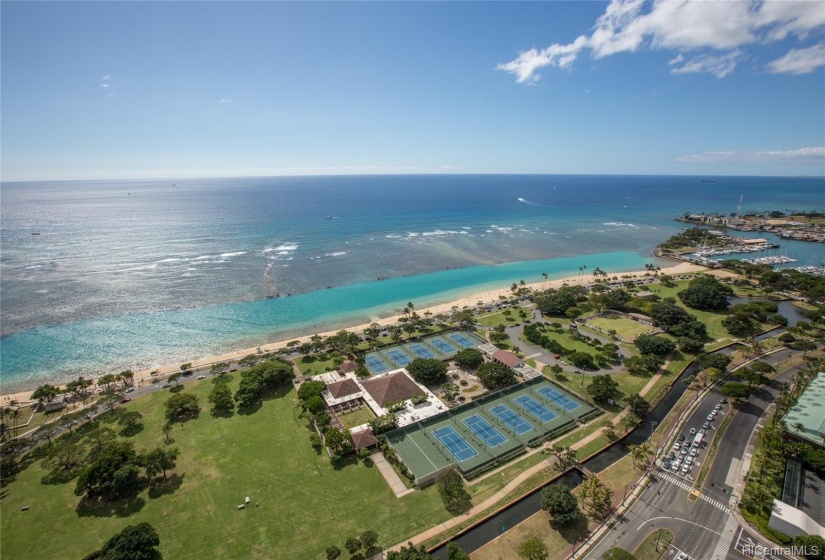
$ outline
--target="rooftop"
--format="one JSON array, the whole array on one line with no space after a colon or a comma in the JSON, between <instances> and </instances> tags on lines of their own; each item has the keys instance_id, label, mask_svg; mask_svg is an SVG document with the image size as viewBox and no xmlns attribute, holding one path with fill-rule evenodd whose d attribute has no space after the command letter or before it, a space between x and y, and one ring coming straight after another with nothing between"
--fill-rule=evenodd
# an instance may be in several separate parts
<instances>
[{"instance_id":1,"label":"rooftop","mask_svg":"<svg viewBox=\"0 0 825 560\"><path fill-rule=\"evenodd\" d=\"M351 379L345 379L345 380L328 385L327 388L334 399L337 399L360 392L362 390L355 381Z\"/></svg>"},{"instance_id":2,"label":"rooftop","mask_svg":"<svg viewBox=\"0 0 825 560\"><path fill-rule=\"evenodd\" d=\"M822 405L825 400L825 373L819 372L808 387L800 396L796 404L786 415L784 419L786 432L802 439L809 441L819 447L823 446L823 434L825 434L825 409Z\"/></svg>"},{"instance_id":3,"label":"rooftop","mask_svg":"<svg viewBox=\"0 0 825 560\"><path fill-rule=\"evenodd\" d=\"M370 429L351 433L351 437L356 451L359 451L363 448L378 444L378 440Z\"/></svg>"},{"instance_id":4,"label":"rooftop","mask_svg":"<svg viewBox=\"0 0 825 560\"><path fill-rule=\"evenodd\" d=\"M360 382L362 386L382 409L387 403L395 401L405 400L424 392L404 371L393 373Z\"/></svg>"},{"instance_id":5,"label":"rooftop","mask_svg":"<svg viewBox=\"0 0 825 560\"><path fill-rule=\"evenodd\" d=\"M514 367L523 362L523 360L514 354L510 352L503 350L498 350L493 353L491 357L495 360L500 362L509 367Z\"/></svg>"}]
</instances>

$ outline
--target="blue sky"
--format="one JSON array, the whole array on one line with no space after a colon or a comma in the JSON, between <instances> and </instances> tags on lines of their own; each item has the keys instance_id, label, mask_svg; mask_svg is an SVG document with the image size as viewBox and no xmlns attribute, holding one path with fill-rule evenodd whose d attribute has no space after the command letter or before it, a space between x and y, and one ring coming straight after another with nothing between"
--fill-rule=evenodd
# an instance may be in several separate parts
<instances>
[{"instance_id":1,"label":"blue sky","mask_svg":"<svg viewBox=\"0 0 825 560\"><path fill-rule=\"evenodd\" d=\"M637 2L461 2L443 3L1 2L2 14L2 180L37 180L366 173L548 173L825 175L825 8L821 2Z\"/></svg>"}]
</instances>

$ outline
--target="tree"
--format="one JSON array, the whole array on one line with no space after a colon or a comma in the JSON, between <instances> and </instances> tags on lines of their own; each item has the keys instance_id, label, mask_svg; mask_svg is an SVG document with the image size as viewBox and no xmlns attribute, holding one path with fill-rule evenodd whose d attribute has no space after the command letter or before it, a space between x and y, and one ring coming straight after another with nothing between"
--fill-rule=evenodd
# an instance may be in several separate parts
<instances>
[{"instance_id":1,"label":"tree","mask_svg":"<svg viewBox=\"0 0 825 560\"><path fill-rule=\"evenodd\" d=\"M143 424L141 421L143 417L140 412L133 410L129 410L120 415L118 419L118 425L122 427L120 434L127 437L134 435L141 431L143 428Z\"/></svg>"},{"instance_id":2,"label":"tree","mask_svg":"<svg viewBox=\"0 0 825 560\"><path fill-rule=\"evenodd\" d=\"M728 382L723 385L722 390L723 395L735 401L742 401L747 400L751 392L750 388L745 384L737 382Z\"/></svg>"},{"instance_id":3,"label":"tree","mask_svg":"<svg viewBox=\"0 0 825 560\"><path fill-rule=\"evenodd\" d=\"M718 353L710 353L708 354L703 354L697 358L697 362L703 369L714 368L723 373L727 367L731 363L732 358L726 354Z\"/></svg>"},{"instance_id":4,"label":"tree","mask_svg":"<svg viewBox=\"0 0 825 560\"><path fill-rule=\"evenodd\" d=\"M389 551L386 555L386 560L431 560L431 558L423 544L417 548L409 541L407 546L403 546L397 551Z\"/></svg>"},{"instance_id":5,"label":"tree","mask_svg":"<svg viewBox=\"0 0 825 560\"><path fill-rule=\"evenodd\" d=\"M632 413L641 418L646 417L650 410L650 404L638 393L627 398L626 401Z\"/></svg>"},{"instance_id":6,"label":"tree","mask_svg":"<svg viewBox=\"0 0 825 560\"><path fill-rule=\"evenodd\" d=\"M594 475L586 477L580 488L583 501L590 506L591 513L600 516L604 515L609 509L612 504L613 494L609 487L604 484L598 476Z\"/></svg>"},{"instance_id":7,"label":"tree","mask_svg":"<svg viewBox=\"0 0 825 560\"><path fill-rule=\"evenodd\" d=\"M362 545L364 549L365 555L371 555L375 553L379 550L378 546L378 542L379 536L377 532L372 530L369 530L362 533L359 538Z\"/></svg>"},{"instance_id":8,"label":"tree","mask_svg":"<svg viewBox=\"0 0 825 560\"><path fill-rule=\"evenodd\" d=\"M166 422L162 427L162 432L164 436L164 444L168 444L172 443L171 434L173 428L171 422Z\"/></svg>"},{"instance_id":9,"label":"tree","mask_svg":"<svg viewBox=\"0 0 825 560\"><path fill-rule=\"evenodd\" d=\"M648 335L643 334L636 338L635 345L642 354L653 354L665 356L676 348L676 344L671 340L662 336Z\"/></svg>"},{"instance_id":10,"label":"tree","mask_svg":"<svg viewBox=\"0 0 825 560\"><path fill-rule=\"evenodd\" d=\"M484 362L482 353L474 348L467 348L458 352L455 356L454 360L459 366L471 369L474 369L478 367Z\"/></svg>"},{"instance_id":11,"label":"tree","mask_svg":"<svg viewBox=\"0 0 825 560\"><path fill-rule=\"evenodd\" d=\"M609 399L612 399L617 392L619 384L608 375L597 375L593 377L591 382L587 387L586 391L597 402L607 403Z\"/></svg>"},{"instance_id":12,"label":"tree","mask_svg":"<svg viewBox=\"0 0 825 560\"><path fill-rule=\"evenodd\" d=\"M87 438L94 446L95 451L99 452L109 443L116 439L116 434L112 429L105 427L99 427L93 429L87 434Z\"/></svg>"},{"instance_id":13,"label":"tree","mask_svg":"<svg viewBox=\"0 0 825 560\"><path fill-rule=\"evenodd\" d=\"M470 556L457 544L453 540L447 544L447 560L470 560Z\"/></svg>"},{"instance_id":14,"label":"tree","mask_svg":"<svg viewBox=\"0 0 825 560\"><path fill-rule=\"evenodd\" d=\"M333 545L327 548L325 552L327 560L337 560L340 556L342 552L339 547Z\"/></svg>"},{"instance_id":15,"label":"tree","mask_svg":"<svg viewBox=\"0 0 825 560\"><path fill-rule=\"evenodd\" d=\"M170 422L175 421L185 421L197 417L200 411L197 395L183 392L175 394L165 402L166 417Z\"/></svg>"},{"instance_id":16,"label":"tree","mask_svg":"<svg viewBox=\"0 0 825 560\"><path fill-rule=\"evenodd\" d=\"M749 338L758 334L761 329L759 323L746 314L742 313L733 313L723 319L722 324L728 331L731 335L742 338Z\"/></svg>"},{"instance_id":17,"label":"tree","mask_svg":"<svg viewBox=\"0 0 825 560\"><path fill-rule=\"evenodd\" d=\"M42 424L36 431L34 435L38 438L46 438L48 442L48 445L51 445L52 439L59 433L60 429L56 422L47 422L49 423Z\"/></svg>"},{"instance_id":18,"label":"tree","mask_svg":"<svg viewBox=\"0 0 825 560\"><path fill-rule=\"evenodd\" d=\"M169 383L170 382L174 382L176 386L179 385L179 381L183 374L182 372L176 372L171 374L168 378Z\"/></svg>"},{"instance_id":19,"label":"tree","mask_svg":"<svg viewBox=\"0 0 825 560\"><path fill-rule=\"evenodd\" d=\"M324 434L325 444L330 450L337 454L343 453L350 450L352 446L351 436L349 430L343 431L335 427L329 427Z\"/></svg>"},{"instance_id":20,"label":"tree","mask_svg":"<svg viewBox=\"0 0 825 560\"><path fill-rule=\"evenodd\" d=\"M805 558L813 560L825 560L825 539L818 535L800 535L793 538L793 545L802 548L807 549L807 553L805 554Z\"/></svg>"},{"instance_id":21,"label":"tree","mask_svg":"<svg viewBox=\"0 0 825 560\"><path fill-rule=\"evenodd\" d=\"M750 366L739 369L736 373L736 376L743 380L746 384L750 392L756 387L766 384L771 380L761 371L752 367L754 364Z\"/></svg>"},{"instance_id":22,"label":"tree","mask_svg":"<svg viewBox=\"0 0 825 560\"><path fill-rule=\"evenodd\" d=\"M72 443L65 443L55 447L50 453L47 461L53 471L59 471L66 472L71 471L79 466L83 463L85 456L84 448L80 445Z\"/></svg>"},{"instance_id":23,"label":"tree","mask_svg":"<svg viewBox=\"0 0 825 560\"><path fill-rule=\"evenodd\" d=\"M525 560L546 560L549 556L549 552L547 547L543 541L538 537L531 537L521 543L518 548L518 555Z\"/></svg>"},{"instance_id":24,"label":"tree","mask_svg":"<svg viewBox=\"0 0 825 560\"><path fill-rule=\"evenodd\" d=\"M416 358L407 366L407 370L415 381L430 387L441 385L447 381L447 364L435 358L429 359Z\"/></svg>"},{"instance_id":25,"label":"tree","mask_svg":"<svg viewBox=\"0 0 825 560\"><path fill-rule=\"evenodd\" d=\"M556 443L553 447L553 453L557 459L556 468L561 472L565 471L576 464L577 454L576 450L568 446L563 446Z\"/></svg>"},{"instance_id":26,"label":"tree","mask_svg":"<svg viewBox=\"0 0 825 560\"><path fill-rule=\"evenodd\" d=\"M51 402L60 392L59 388L50 384L45 384L36 388L31 397L32 400L37 400L41 406L46 402Z\"/></svg>"},{"instance_id":27,"label":"tree","mask_svg":"<svg viewBox=\"0 0 825 560\"><path fill-rule=\"evenodd\" d=\"M809 351L813 351L817 349L817 344L814 342L806 340L798 340L789 345L790 348L803 351L803 360L805 360Z\"/></svg>"},{"instance_id":28,"label":"tree","mask_svg":"<svg viewBox=\"0 0 825 560\"><path fill-rule=\"evenodd\" d=\"M98 498L113 500L134 492L139 488L139 473L137 457L131 442L110 442L98 453L94 459L80 474L74 491L75 495L84 496L91 499Z\"/></svg>"},{"instance_id":29,"label":"tree","mask_svg":"<svg viewBox=\"0 0 825 560\"><path fill-rule=\"evenodd\" d=\"M154 560L160 558L160 553L156 548L161 544L157 531L148 522L143 522L136 525L127 526L119 533L108 540L101 549L85 557L84 560Z\"/></svg>"},{"instance_id":30,"label":"tree","mask_svg":"<svg viewBox=\"0 0 825 560\"><path fill-rule=\"evenodd\" d=\"M589 369L594 370L599 368L595 363L593 355L586 352L580 352L576 351L567 355L567 360L579 369Z\"/></svg>"},{"instance_id":31,"label":"tree","mask_svg":"<svg viewBox=\"0 0 825 560\"><path fill-rule=\"evenodd\" d=\"M155 478L158 474L162 473L165 480L167 477L167 471L175 468L179 452L178 448L164 448L158 447L142 456L141 462L146 470L147 477L151 478Z\"/></svg>"},{"instance_id":32,"label":"tree","mask_svg":"<svg viewBox=\"0 0 825 560\"><path fill-rule=\"evenodd\" d=\"M505 388L513 385L517 383L517 379L515 374L511 368L503 364L495 362L487 362L478 367L477 371L477 375L484 386L493 391Z\"/></svg>"},{"instance_id":33,"label":"tree","mask_svg":"<svg viewBox=\"0 0 825 560\"><path fill-rule=\"evenodd\" d=\"M232 392L226 383L216 383L208 396L208 400L212 405L211 413L215 416L231 414L234 408L235 404L232 397Z\"/></svg>"},{"instance_id":34,"label":"tree","mask_svg":"<svg viewBox=\"0 0 825 560\"><path fill-rule=\"evenodd\" d=\"M554 522L564 525L576 522L582 517L577 498L572 493L568 486L559 483L548 486L542 490L541 499L541 508L549 513Z\"/></svg>"},{"instance_id":35,"label":"tree","mask_svg":"<svg viewBox=\"0 0 825 560\"><path fill-rule=\"evenodd\" d=\"M358 554L362 547L362 543L358 537L350 537L346 539L344 547L352 557Z\"/></svg>"},{"instance_id":36,"label":"tree","mask_svg":"<svg viewBox=\"0 0 825 560\"><path fill-rule=\"evenodd\" d=\"M456 515L469 509L471 497L466 490L462 479L459 473L454 468L448 470L438 478L437 484L439 493L443 503L448 512Z\"/></svg>"},{"instance_id":37,"label":"tree","mask_svg":"<svg viewBox=\"0 0 825 560\"><path fill-rule=\"evenodd\" d=\"M122 382L124 388L131 383L134 378L134 373L130 370L127 369L119 373L118 376Z\"/></svg>"},{"instance_id":38,"label":"tree","mask_svg":"<svg viewBox=\"0 0 825 560\"><path fill-rule=\"evenodd\" d=\"M180 369L182 374L184 374L188 372L191 368L192 367L192 363L185 363L180 365Z\"/></svg>"},{"instance_id":39,"label":"tree","mask_svg":"<svg viewBox=\"0 0 825 560\"><path fill-rule=\"evenodd\" d=\"M730 304L727 297L733 295L733 288L722 283L714 277L705 275L700 275L695 278L689 283L688 288L682 291L677 294L680 300L686 305L695 309L706 310L724 310L728 308Z\"/></svg>"},{"instance_id":40,"label":"tree","mask_svg":"<svg viewBox=\"0 0 825 560\"><path fill-rule=\"evenodd\" d=\"M704 343L700 340L685 336L683 336L678 338L678 348L683 352L693 354L697 354L702 351L704 347Z\"/></svg>"}]
</instances>

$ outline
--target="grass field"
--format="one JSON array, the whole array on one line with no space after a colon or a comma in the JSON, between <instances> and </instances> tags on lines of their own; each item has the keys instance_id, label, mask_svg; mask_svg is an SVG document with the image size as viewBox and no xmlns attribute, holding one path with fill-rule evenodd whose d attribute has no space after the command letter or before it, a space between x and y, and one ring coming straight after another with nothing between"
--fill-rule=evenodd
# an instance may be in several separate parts
<instances>
[{"instance_id":1,"label":"grass field","mask_svg":"<svg viewBox=\"0 0 825 560\"><path fill-rule=\"evenodd\" d=\"M639 335L652 331L653 327L616 315L612 316L602 316L588 320L588 323L600 329L605 333L611 330L615 330L624 340L632 340Z\"/></svg>"},{"instance_id":2,"label":"grass field","mask_svg":"<svg viewBox=\"0 0 825 560\"><path fill-rule=\"evenodd\" d=\"M335 363L335 359L328 354L317 354L309 356L300 357L295 360L295 364L304 376L311 376L327 372L336 370L337 366Z\"/></svg>"},{"instance_id":3,"label":"grass field","mask_svg":"<svg viewBox=\"0 0 825 560\"><path fill-rule=\"evenodd\" d=\"M494 327L500 325L508 326L517 323L522 323L525 319L530 319L531 315L531 311L523 307L518 306L495 312L477 316L477 321L481 324L487 327ZM524 312L524 317L519 314L522 311ZM511 312L507 315L505 311Z\"/></svg>"},{"instance_id":4,"label":"grass field","mask_svg":"<svg viewBox=\"0 0 825 560\"><path fill-rule=\"evenodd\" d=\"M366 423L375 418L375 416L367 406L362 406L361 408L355 411L342 415L338 417L346 429L349 429L362 424Z\"/></svg>"},{"instance_id":5,"label":"grass field","mask_svg":"<svg viewBox=\"0 0 825 560\"><path fill-rule=\"evenodd\" d=\"M206 408L198 419L174 428L172 435L181 452L175 472L183 476L180 487L168 494L143 491L136 500L120 509L120 515L76 511L79 498L73 495L74 483L46 486L39 481L45 472L37 462L10 483L2 503L0 554L5 560L30 558L35 545L38 559L82 558L126 526L148 520L160 533L162 555L170 559L231 558L319 558L330 544L342 546L346 538L370 529L379 532L381 544L390 545L448 518L435 487L397 499L376 468L351 461L334 468L326 456L313 454L304 420L298 417L294 390L268 401L252 414L213 419L205 399L213 385L207 380L188 386L185 391L197 394ZM131 439L140 451L162 444L162 405L170 394L165 390L134 401L126 406L142 410L145 429ZM236 510L246 496L261 507ZM30 511L22 512L22 506L31 506ZM230 383L235 390L238 377Z\"/></svg>"},{"instance_id":6,"label":"grass field","mask_svg":"<svg viewBox=\"0 0 825 560\"><path fill-rule=\"evenodd\" d=\"M637 560L659 560L667 549L674 537L673 533L667 529L659 529L650 533L634 553Z\"/></svg>"}]
</instances>

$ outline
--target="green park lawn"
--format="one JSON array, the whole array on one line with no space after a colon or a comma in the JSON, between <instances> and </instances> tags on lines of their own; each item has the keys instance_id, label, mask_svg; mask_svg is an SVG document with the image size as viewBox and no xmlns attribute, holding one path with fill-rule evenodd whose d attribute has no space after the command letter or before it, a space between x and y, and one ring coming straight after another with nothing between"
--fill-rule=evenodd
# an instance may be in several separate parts
<instances>
[{"instance_id":1,"label":"green park lawn","mask_svg":"<svg viewBox=\"0 0 825 560\"><path fill-rule=\"evenodd\" d=\"M617 315L611 316L605 316L604 315L593 319L589 319L587 324L602 330L604 334L611 330L615 330L624 340L633 340L638 336L651 331L653 327Z\"/></svg>"},{"instance_id":2,"label":"green park lawn","mask_svg":"<svg viewBox=\"0 0 825 560\"><path fill-rule=\"evenodd\" d=\"M362 406L360 409L347 413L338 417L346 430L366 423L375 418L375 416L367 406Z\"/></svg>"},{"instance_id":3,"label":"green park lawn","mask_svg":"<svg viewBox=\"0 0 825 560\"><path fill-rule=\"evenodd\" d=\"M199 418L175 427L172 436L181 453L174 472L182 477L178 488L166 492L144 491L134 500L111 511L78 511L79 498L73 494L74 484L43 485L40 478L47 472L36 462L10 482L2 502L0 554L4 560L30 558L35 548L38 560L82 558L126 526L147 520L159 531L162 556L169 559L232 558L320 558L328 545L342 546L346 538L370 529L379 532L381 545L392 545L449 517L434 487L397 499L376 468L351 460L333 468L326 454L316 455L311 448L304 418L299 418L294 390L266 401L254 413L213 419L205 399L213 384L207 380L190 385L184 391L197 394L204 409ZM163 403L171 394L166 390L135 400L126 407L143 412L145 429L131 439L139 452L162 445ZM249 495L253 505L240 512L237 507ZM234 391L238 377L230 383Z\"/></svg>"},{"instance_id":4,"label":"green park lawn","mask_svg":"<svg viewBox=\"0 0 825 560\"><path fill-rule=\"evenodd\" d=\"M524 311L526 319L531 318L531 311L523 307L518 306L516 307L510 307L503 310L477 316L477 322L487 327L494 327L500 325L510 326L516 323L522 323L526 320L518 312ZM509 311L509 315L504 312Z\"/></svg>"},{"instance_id":5,"label":"green park lawn","mask_svg":"<svg viewBox=\"0 0 825 560\"><path fill-rule=\"evenodd\" d=\"M304 376L311 376L327 372L336 370L337 367L334 359L329 353L323 354L315 354L297 358L295 364Z\"/></svg>"}]
</instances>

